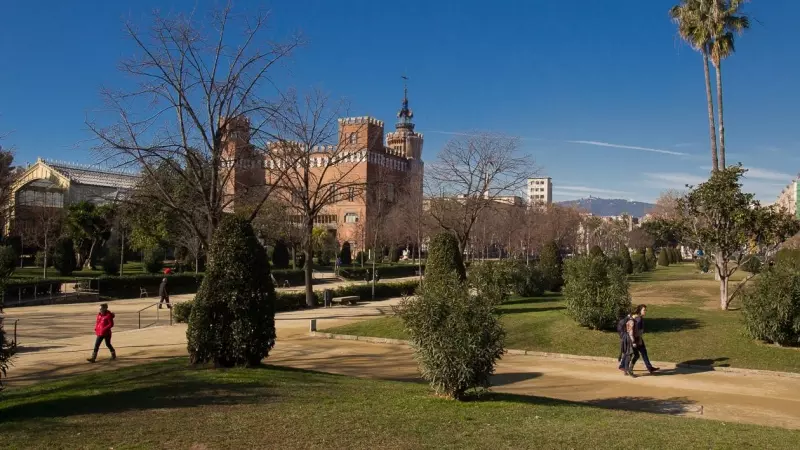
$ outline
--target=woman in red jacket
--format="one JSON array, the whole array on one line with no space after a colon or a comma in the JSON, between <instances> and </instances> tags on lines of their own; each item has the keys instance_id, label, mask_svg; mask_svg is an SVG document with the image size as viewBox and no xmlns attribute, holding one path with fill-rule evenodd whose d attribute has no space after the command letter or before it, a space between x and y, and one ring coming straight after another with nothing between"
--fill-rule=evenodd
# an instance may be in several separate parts
<instances>
[{"instance_id":1,"label":"woman in red jacket","mask_svg":"<svg viewBox=\"0 0 800 450\"><path fill-rule=\"evenodd\" d=\"M115 350L111 344L112 330L114 323L115 314L108 310L108 305L104 303L100 305L100 309L96 319L95 331L96 337L93 354L87 361L94 363L96 359L101 342L105 341L106 345L110 351L112 360L116 359L116 355Z\"/></svg>"}]
</instances>

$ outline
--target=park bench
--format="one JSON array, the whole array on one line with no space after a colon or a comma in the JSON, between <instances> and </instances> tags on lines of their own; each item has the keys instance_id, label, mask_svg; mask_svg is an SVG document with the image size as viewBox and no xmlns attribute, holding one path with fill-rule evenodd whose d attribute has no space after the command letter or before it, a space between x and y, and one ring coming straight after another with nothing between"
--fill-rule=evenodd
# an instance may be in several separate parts
<instances>
[{"instance_id":1,"label":"park bench","mask_svg":"<svg viewBox=\"0 0 800 450\"><path fill-rule=\"evenodd\" d=\"M336 297L332 298L332 303L338 303L342 305L350 304L351 305L356 305L360 298L359 296L343 296L341 297Z\"/></svg>"}]
</instances>

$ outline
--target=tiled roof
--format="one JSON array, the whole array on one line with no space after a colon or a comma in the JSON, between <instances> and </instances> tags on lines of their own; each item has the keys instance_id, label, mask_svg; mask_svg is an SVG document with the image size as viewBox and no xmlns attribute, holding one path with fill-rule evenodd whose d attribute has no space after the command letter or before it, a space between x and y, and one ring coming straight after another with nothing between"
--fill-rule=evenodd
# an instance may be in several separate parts
<instances>
[{"instance_id":1,"label":"tiled roof","mask_svg":"<svg viewBox=\"0 0 800 450\"><path fill-rule=\"evenodd\" d=\"M81 166L74 164L49 161L43 160L45 164L55 170L75 183L92 186L112 187L126 189L133 189L140 179L140 176L134 174L87 166Z\"/></svg>"}]
</instances>

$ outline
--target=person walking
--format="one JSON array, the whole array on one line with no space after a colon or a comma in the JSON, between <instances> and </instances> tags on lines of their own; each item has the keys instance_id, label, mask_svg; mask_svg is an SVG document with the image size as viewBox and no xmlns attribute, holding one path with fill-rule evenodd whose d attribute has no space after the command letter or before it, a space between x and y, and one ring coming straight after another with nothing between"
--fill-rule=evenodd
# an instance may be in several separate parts
<instances>
[{"instance_id":1,"label":"person walking","mask_svg":"<svg viewBox=\"0 0 800 450\"><path fill-rule=\"evenodd\" d=\"M620 368L623 369L626 375L633 376L633 368L640 357L642 358L649 373L654 373L661 369L651 364L645 343L643 339L644 327L644 319L647 309L646 305L640 304L626 322L626 338L630 344L628 351L624 355L620 364Z\"/></svg>"},{"instance_id":2,"label":"person walking","mask_svg":"<svg viewBox=\"0 0 800 450\"><path fill-rule=\"evenodd\" d=\"M649 373L653 373L661 369L653 366L650 361L645 342L643 339L644 329L644 319L647 309L646 305L642 304L637 306L634 321L636 323L637 331L637 335L639 340L634 348L634 355L631 364L631 370L638 360L640 355Z\"/></svg>"},{"instance_id":3,"label":"person walking","mask_svg":"<svg viewBox=\"0 0 800 450\"><path fill-rule=\"evenodd\" d=\"M168 285L168 280L165 276L160 283L159 289L159 293L160 299L158 308L161 309L162 307L162 303L166 303L168 309L171 309L171 305L169 299Z\"/></svg>"},{"instance_id":4,"label":"person walking","mask_svg":"<svg viewBox=\"0 0 800 450\"><path fill-rule=\"evenodd\" d=\"M112 329L114 326L114 320L115 314L109 311L106 302L100 305L99 313L96 318L95 332L96 338L92 355L87 361L93 364L96 360L100 345L104 341L111 354L111 360L116 360L116 353L114 348L111 343Z\"/></svg>"}]
</instances>

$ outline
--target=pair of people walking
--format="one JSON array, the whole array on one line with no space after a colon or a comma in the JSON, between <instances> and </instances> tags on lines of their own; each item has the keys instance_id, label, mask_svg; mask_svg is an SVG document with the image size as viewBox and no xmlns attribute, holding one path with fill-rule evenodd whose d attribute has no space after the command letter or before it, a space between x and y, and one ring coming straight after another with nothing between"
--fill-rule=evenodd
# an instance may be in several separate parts
<instances>
[{"instance_id":1,"label":"pair of people walking","mask_svg":"<svg viewBox=\"0 0 800 450\"><path fill-rule=\"evenodd\" d=\"M643 338L644 328L644 319L647 309L646 305L642 304L637 306L634 312L628 315L619 321L617 329L620 334L620 344L619 369L627 376L635 377L632 369L641 356L649 373L654 373L660 369L651 364Z\"/></svg>"}]
</instances>

